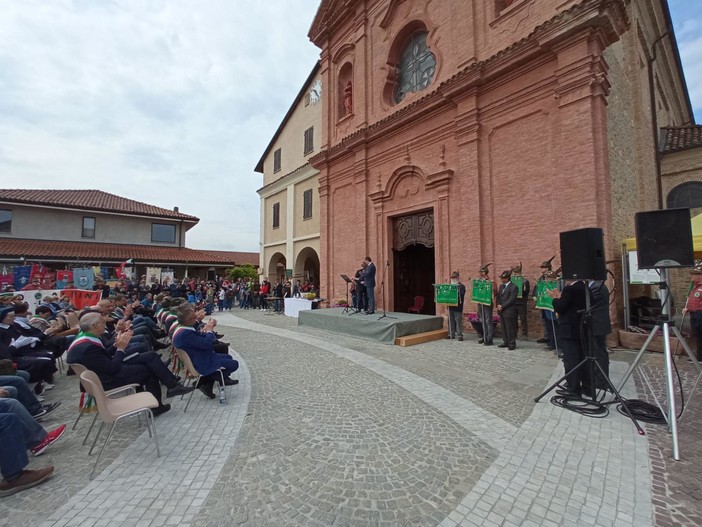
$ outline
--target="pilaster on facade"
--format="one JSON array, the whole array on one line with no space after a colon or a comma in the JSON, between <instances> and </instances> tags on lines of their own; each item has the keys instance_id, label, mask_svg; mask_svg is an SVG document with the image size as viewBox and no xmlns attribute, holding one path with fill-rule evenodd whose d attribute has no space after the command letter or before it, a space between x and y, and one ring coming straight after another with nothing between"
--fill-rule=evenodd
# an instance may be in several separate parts
<instances>
[{"instance_id":1,"label":"pilaster on facade","mask_svg":"<svg viewBox=\"0 0 702 527\"><path fill-rule=\"evenodd\" d=\"M608 67L604 58L603 53L607 45L603 33L599 30L587 30L560 44L553 49L557 59L557 68L555 72L557 83L555 95L561 108L584 98L600 97L606 103L606 99L609 93L610 84L607 78Z\"/></svg>"}]
</instances>

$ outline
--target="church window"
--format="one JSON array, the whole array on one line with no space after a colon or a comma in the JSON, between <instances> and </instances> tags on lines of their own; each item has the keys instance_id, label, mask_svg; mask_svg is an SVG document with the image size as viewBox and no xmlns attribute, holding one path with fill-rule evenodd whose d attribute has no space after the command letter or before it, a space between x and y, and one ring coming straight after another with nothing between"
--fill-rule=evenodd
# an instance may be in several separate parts
<instances>
[{"instance_id":1,"label":"church window","mask_svg":"<svg viewBox=\"0 0 702 527\"><path fill-rule=\"evenodd\" d=\"M503 10L515 3L516 0L496 0L496 11L498 14Z\"/></svg>"},{"instance_id":2,"label":"church window","mask_svg":"<svg viewBox=\"0 0 702 527\"><path fill-rule=\"evenodd\" d=\"M397 79L395 95L395 102L398 103L402 101L408 93L420 91L428 87L432 82L436 68L436 60L434 55L430 50L427 44L427 38L428 34L425 30L411 35L402 51L398 61L397 72Z\"/></svg>"},{"instance_id":3,"label":"church window","mask_svg":"<svg viewBox=\"0 0 702 527\"><path fill-rule=\"evenodd\" d=\"M669 192L667 198L667 208L698 208L702 207L702 182L694 181L679 184Z\"/></svg>"}]
</instances>

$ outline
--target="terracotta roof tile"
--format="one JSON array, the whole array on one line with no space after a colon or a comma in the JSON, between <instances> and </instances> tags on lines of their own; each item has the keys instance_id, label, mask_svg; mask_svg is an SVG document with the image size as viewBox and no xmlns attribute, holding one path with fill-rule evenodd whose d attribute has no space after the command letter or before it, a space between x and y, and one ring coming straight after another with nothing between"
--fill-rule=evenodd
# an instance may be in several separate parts
<instances>
[{"instance_id":1,"label":"terracotta roof tile","mask_svg":"<svg viewBox=\"0 0 702 527\"><path fill-rule=\"evenodd\" d=\"M702 147L702 126L672 127L663 128L664 131L661 149L661 153L670 153L697 147Z\"/></svg>"},{"instance_id":2,"label":"terracotta roof tile","mask_svg":"<svg viewBox=\"0 0 702 527\"><path fill-rule=\"evenodd\" d=\"M15 258L24 257L28 260L63 260L81 262L122 262L130 258L135 260L137 264L152 262L157 263L227 265L231 265L235 263L251 263L258 266L259 254L255 253L199 250L186 248L134 245L80 242L51 241L5 238L0 238L0 258Z\"/></svg>"},{"instance_id":3,"label":"terracotta roof tile","mask_svg":"<svg viewBox=\"0 0 702 527\"><path fill-rule=\"evenodd\" d=\"M198 222L199 218L189 215L158 207L97 190L43 190L21 189L0 189L0 201L27 204L55 206L99 211L122 213L168 218Z\"/></svg>"}]
</instances>

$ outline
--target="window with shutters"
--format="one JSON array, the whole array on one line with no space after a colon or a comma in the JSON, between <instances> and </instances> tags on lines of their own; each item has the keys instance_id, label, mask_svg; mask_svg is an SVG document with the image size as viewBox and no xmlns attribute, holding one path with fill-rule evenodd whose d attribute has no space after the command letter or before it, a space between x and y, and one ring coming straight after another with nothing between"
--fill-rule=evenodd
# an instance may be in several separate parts
<instances>
[{"instance_id":1,"label":"window with shutters","mask_svg":"<svg viewBox=\"0 0 702 527\"><path fill-rule=\"evenodd\" d=\"M314 149L314 143L313 139L314 135L314 127L311 127L304 131L304 155L311 153Z\"/></svg>"},{"instance_id":2,"label":"window with shutters","mask_svg":"<svg viewBox=\"0 0 702 527\"><path fill-rule=\"evenodd\" d=\"M280 147L279 149L275 150L274 153L274 172L277 172L281 170L281 159L282 155Z\"/></svg>"},{"instance_id":3,"label":"window with shutters","mask_svg":"<svg viewBox=\"0 0 702 527\"><path fill-rule=\"evenodd\" d=\"M273 211L272 226L275 230L275 228L279 228L280 224L280 203L278 202L273 204Z\"/></svg>"},{"instance_id":4,"label":"window with shutters","mask_svg":"<svg viewBox=\"0 0 702 527\"><path fill-rule=\"evenodd\" d=\"M309 189L303 192L303 219L308 219L312 217L312 189Z\"/></svg>"}]
</instances>

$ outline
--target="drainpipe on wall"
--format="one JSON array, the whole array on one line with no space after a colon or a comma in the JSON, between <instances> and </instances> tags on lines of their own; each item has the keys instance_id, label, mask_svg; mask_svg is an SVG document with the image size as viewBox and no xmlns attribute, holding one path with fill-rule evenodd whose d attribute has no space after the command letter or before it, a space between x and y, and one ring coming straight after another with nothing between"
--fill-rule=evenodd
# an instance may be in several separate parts
<instances>
[{"instance_id":1,"label":"drainpipe on wall","mask_svg":"<svg viewBox=\"0 0 702 527\"><path fill-rule=\"evenodd\" d=\"M653 64L657 57L657 46L663 39L669 35L668 30L653 43L651 56L647 61L647 66L649 86L650 101L652 117L653 137L655 157L656 180L658 195L658 209L663 209L663 192L661 168L661 157L659 145L659 134L657 118L657 108L655 94L655 88L653 68Z\"/></svg>"}]
</instances>

